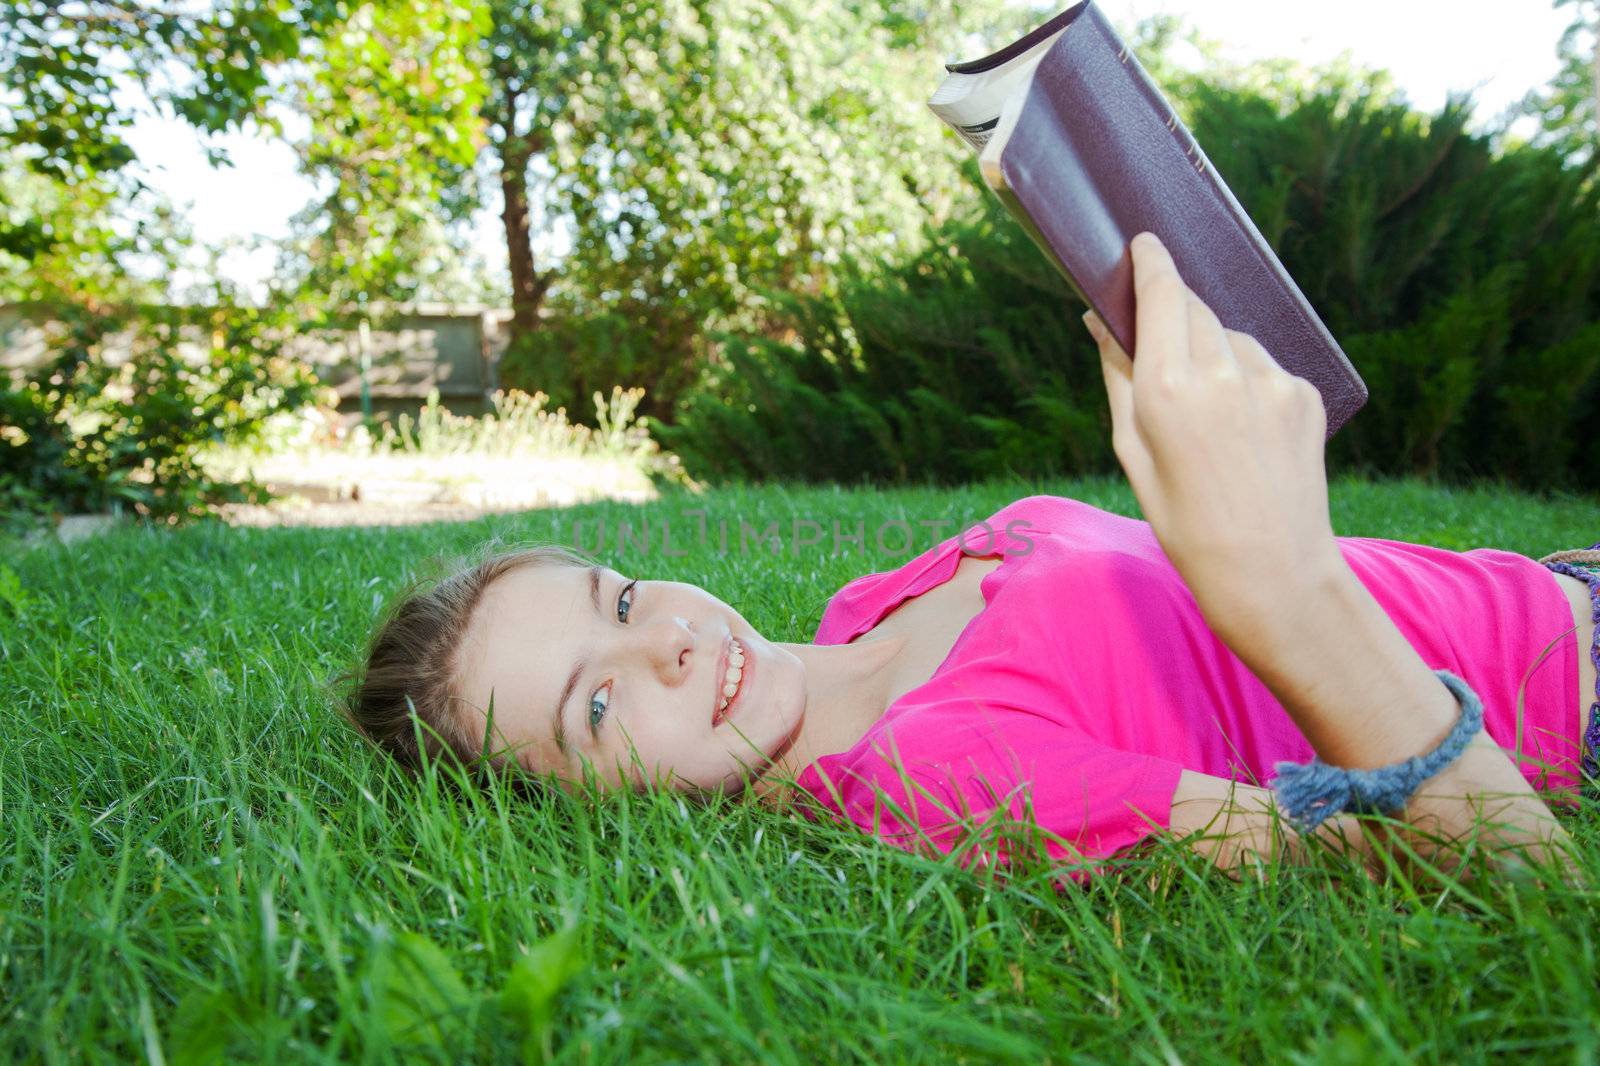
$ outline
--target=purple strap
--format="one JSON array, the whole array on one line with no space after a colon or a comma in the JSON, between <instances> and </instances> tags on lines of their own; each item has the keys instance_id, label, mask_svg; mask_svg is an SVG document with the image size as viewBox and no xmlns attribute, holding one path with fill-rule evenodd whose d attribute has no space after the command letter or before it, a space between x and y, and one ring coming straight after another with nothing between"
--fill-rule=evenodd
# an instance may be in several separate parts
<instances>
[{"instance_id":1,"label":"purple strap","mask_svg":"<svg viewBox=\"0 0 1600 1066\"><path fill-rule=\"evenodd\" d=\"M1554 572L1583 580L1588 586L1592 604L1592 613L1596 628L1589 655L1596 668L1597 677L1596 682L1595 701L1590 707L1583 739L1581 766L1587 784L1592 788L1600 785L1600 573L1563 562L1547 562L1542 564ZM1590 550L1600 549L1600 543L1596 543Z\"/></svg>"}]
</instances>

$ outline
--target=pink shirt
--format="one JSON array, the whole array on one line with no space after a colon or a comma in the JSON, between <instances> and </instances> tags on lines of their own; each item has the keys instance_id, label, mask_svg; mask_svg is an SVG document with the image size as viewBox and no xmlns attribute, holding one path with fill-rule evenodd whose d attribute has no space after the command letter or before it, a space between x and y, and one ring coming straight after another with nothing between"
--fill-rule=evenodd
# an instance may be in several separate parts
<instances>
[{"instance_id":1,"label":"pink shirt","mask_svg":"<svg viewBox=\"0 0 1600 1066\"><path fill-rule=\"evenodd\" d=\"M970 621L930 680L897 699L852 749L819 759L802 771L798 783L825 807L904 848L964 846L961 821L1038 825L1053 859L1104 858L1167 826L1178 775L1184 768L1255 784L1270 784L1276 760L1308 761L1314 752L1272 694L1213 633L1147 524L1067 498L1033 495L1006 506L962 538L950 537L897 569L854 579L830 599L813 642L848 644L906 600L950 579L962 553L1004 557L980 584L986 607ZM1344 537L1337 540L1347 563L1427 664L1462 676L1484 701L1487 732L1507 750L1518 749L1518 688L1522 683L1520 769L1537 788L1576 785L1577 651L1569 602L1551 572L1522 555L1484 547L1463 553L1375 538ZM976 855L1004 860L1009 848L1004 834L987 834Z\"/></svg>"}]
</instances>

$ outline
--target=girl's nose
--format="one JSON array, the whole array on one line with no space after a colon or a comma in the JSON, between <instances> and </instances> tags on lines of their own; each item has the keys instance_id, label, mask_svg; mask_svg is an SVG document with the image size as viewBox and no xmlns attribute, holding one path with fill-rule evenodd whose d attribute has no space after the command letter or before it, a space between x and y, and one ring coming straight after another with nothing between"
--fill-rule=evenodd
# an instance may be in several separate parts
<instances>
[{"instance_id":1,"label":"girl's nose","mask_svg":"<svg viewBox=\"0 0 1600 1066\"><path fill-rule=\"evenodd\" d=\"M659 620L649 636L649 649L653 665L664 683L676 684L692 669L699 644L692 625L688 620L678 616L671 616Z\"/></svg>"}]
</instances>

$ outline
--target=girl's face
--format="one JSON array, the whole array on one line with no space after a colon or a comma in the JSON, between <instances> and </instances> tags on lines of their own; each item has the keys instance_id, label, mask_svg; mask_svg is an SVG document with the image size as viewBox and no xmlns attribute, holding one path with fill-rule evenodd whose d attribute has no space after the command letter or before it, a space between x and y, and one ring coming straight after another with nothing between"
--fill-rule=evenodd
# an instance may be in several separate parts
<instances>
[{"instance_id":1,"label":"girl's face","mask_svg":"<svg viewBox=\"0 0 1600 1066\"><path fill-rule=\"evenodd\" d=\"M523 768L569 781L581 781L586 762L607 787L665 783L684 790L737 789L767 768L797 734L806 706L805 670L794 654L762 638L735 610L695 586L674 582L632 581L605 567L523 566L500 576L488 587L466 630L458 661L458 691L467 706L465 725L481 735L492 697L495 731L490 750L510 747ZM735 686L734 697L723 707L727 685Z\"/></svg>"}]
</instances>

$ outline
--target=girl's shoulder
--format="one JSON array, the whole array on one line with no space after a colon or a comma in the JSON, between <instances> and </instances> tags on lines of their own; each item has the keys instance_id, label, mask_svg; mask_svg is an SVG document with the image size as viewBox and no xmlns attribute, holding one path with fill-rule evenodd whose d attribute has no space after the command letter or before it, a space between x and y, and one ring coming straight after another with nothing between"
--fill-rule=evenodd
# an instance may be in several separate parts
<instances>
[{"instance_id":1,"label":"girl's shoulder","mask_svg":"<svg viewBox=\"0 0 1600 1066\"><path fill-rule=\"evenodd\" d=\"M893 568L862 575L847 582L828 599L813 642L819 644L847 643L899 604L946 581L959 565L958 553L969 555L1029 555L1035 550L1038 538L1070 525L1072 516L1084 505L1066 498L1040 495L1021 498L984 517L966 522L960 529ZM926 522L924 528L938 528L940 523ZM951 528L947 520L942 528Z\"/></svg>"}]
</instances>

